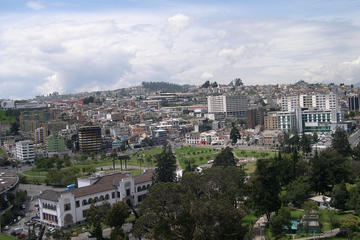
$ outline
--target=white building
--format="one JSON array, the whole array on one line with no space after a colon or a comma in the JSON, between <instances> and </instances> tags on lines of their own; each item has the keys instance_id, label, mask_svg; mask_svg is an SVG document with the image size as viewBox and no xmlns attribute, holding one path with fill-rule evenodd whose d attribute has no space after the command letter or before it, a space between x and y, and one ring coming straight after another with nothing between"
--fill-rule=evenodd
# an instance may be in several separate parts
<instances>
[{"instance_id":1,"label":"white building","mask_svg":"<svg viewBox=\"0 0 360 240\"><path fill-rule=\"evenodd\" d=\"M33 162L35 158L34 147L34 145L32 141L28 140L24 141L20 141L16 143L16 158L19 160L24 161L28 161Z\"/></svg>"},{"instance_id":2,"label":"white building","mask_svg":"<svg viewBox=\"0 0 360 240\"><path fill-rule=\"evenodd\" d=\"M328 94L307 94L297 95L283 96L281 99L281 111L290 111L290 112L294 111L298 108L304 108L322 110L334 110L338 109L338 99L335 93L330 93Z\"/></svg>"},{"instance_id":3,"label":"white building","mask_svg":"<svg viewBox=\"0 0 360 240\"><path fill-rule=\"evenodd\" d=\"M112 204L121 201L130 205L137 206L145 197L149 188L152 184L153 170L148 170L141 175L133 177L128 174L120 173L115 173L107 175L84 178L78 179L78 188L65 191L46 190L40 194L38 201L39 205L40 221L45 224L57 227L66 227L85 221L85 212L90 208L91 204L100 205L106 202Z\"/></svg>"},{"instance_id":4,"label":"white building","mask_svg":"<svg viewBox=\"0 0 360 240\"><path fill-rule=\"evenodd\" d=\"M248 108L248 104L249 105L247 96L243 95L222 95L218 96L208 96L207 101L208 99L208 111L209 115L218 115L213 117L216 120L222 118L245 118L246 116L246 112Z\"/></svg>"}]
</instances>

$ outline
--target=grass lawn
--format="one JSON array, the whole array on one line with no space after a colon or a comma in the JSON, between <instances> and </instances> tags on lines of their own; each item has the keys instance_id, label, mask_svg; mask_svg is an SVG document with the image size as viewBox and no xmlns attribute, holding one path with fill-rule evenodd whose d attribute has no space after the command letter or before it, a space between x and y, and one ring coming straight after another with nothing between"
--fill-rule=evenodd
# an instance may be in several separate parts
<instances>
[{"instance_id":1,"label":"grass lawn","mask_svg":"<svg viewBox=\"0 0 360 240\"><path fill-rule=\"evenodd\" d=\"M15 122L16 121L15 117L10 116L6 116L5 112L7 111L3 110L0 110L0 122L5 123L11 124Z\"/></svg>"},{"instance_id":2,"label":"grass lawn","mask_svg":"<svg viewBox=\"0 0 360 240\"><path fill-rule=\"evenodd\" d=\"M275 156L275 151L267 150L249 150L233 149L234 154L238 157L247 157L264 158L270 158Z\"/></svg>"},{"instance_id":3,"label":"grass lawn","mask_svg":"<svg viewBox=\"0 0 360 240\"><path fill-rule=\"evenodd\" d=\"M360 222L360 218L350 213L338 212L331 210L319 210L320 218L319 220L322 225L322 231L328 231L332 229L331 227L330 218L329 216L331 211L332 212L334 213L334 218L336 221L339 220L352 216L353 216L357 217Z\"/></svg>"},{"instance_id":4,"label":"grass lawn","mask_svg":"<svg viewBox=\"0 0 360 240\"><path fill-rule=\"evenodd\" d=\"M4 234L0 234L0 240L16 240L16 238L12 236Z\"/></svg>"},{"instance_id":5,"label":"grass lawn","mask_svg":"<svg viewBox=\"0 0 360 240\"><path fill-rule=\"evenodd\" d=\"M291 210L291 218L295 220L297 219L301 219L302 217L305 213L304 211L296 210Z\"/></svg>"},{"instance_id":6,"label":"grass lawn","mask_svg":"<svg viewBox=\"0 0 360 240\"><path fill-rule=\"evenodd\" d=\"M154 166L155 164L155 155L161 153L162 149L161 147L155 147L157 148L153 148L142 151L137 152L131 155L130 156L130 160L128 161L128 165L133 166L140 166L140 162L139 161L140 159L144 161L141 164L141 166ZM150 156L152 156L152 163L150 163L146 162L146 159Z\"/></svg>"},{"instance_id":7,"label":"grass lawn","mask_svg":"<svg viewBox=\"0 0 360 240\"><path fill-rule=\"evenodd\" d=\"M22 172L24 173L22 174L33 176L39 177L48 175L47 174L47 172L45 171L27 170L26 170Z\"/></svg>"},{"instance_id":8,"label":"grass lawn","mask_svg":"<svg viewBox=\"0 0 360 240\"><path fill-rule=\"evenodd\" d=\"M241 219L242 225L251 226L256 222L258 218L255 216L255 212L253 211L252 211L247 215L245 216Z\"/></svg>"},{"instance_id":9,"label":"grass lawn","mask_svg":"<svg viewBox=\"0 0 360 240\"><path fill-rule=\"evenodd\" d=\"M247 172L245 173L249 175L255 172L256 168L256 161L252 161L254 162L248 162L244 163L244 171Z\"/></svg>"},{"instance_id":10,"label":"grass lawn","mask_svg":"<svg viewBox=\"0 0 360 240\"><path fill-rule=\"evenodd\" d=\"M175 153L178 160L182 168L185 169L186 167L186 161L189 160L193 161L192 165L193 164L198 165L206 164L209 160L214 160L216 156L220 151L220 150L210 148L198 147L189 146L185 146L175 150Z\"/></svg>"}]
</instances>

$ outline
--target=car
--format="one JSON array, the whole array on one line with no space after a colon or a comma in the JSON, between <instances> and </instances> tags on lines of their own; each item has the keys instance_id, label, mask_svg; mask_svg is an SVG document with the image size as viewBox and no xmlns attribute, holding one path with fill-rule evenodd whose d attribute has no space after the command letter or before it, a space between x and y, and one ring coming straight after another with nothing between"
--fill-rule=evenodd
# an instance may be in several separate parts
<instances>
[{"instance_id":1,"label":"car","mask_svg":"<svg viewBox=\"0 0 360 240\"><path fill-rule=\"evenodd\" d=\"M26 235L22 233L21 233L17 235L17 239L25 239Z\"/></svg>"},{"instance_id":2,"label":"car","mask_svg":"<svg viewBox=\"0 0 360 240\"><path fill-rule=\"evenodd\" d=\"M49 226L48 231L51 233L55 232L55 228L54 227L50 227Z\"/></svg>"},{"instance_id":3,"label":"car","mask_svg":"<svg viewBox=\"0 0 360 240\"><path fill-rule=\"evenodd\" d=\"M210 160L206 163L211 164L215 163L214 162L214 160Z\"/></svg>"},{"instance_id":4,"label":"car","mask_svg":"<svg viewBox=\"0 0 360 240\"><path fill-rule=\"evenodd\" d=\"M4 230L9 230L10 229L8 225L7 224L4 228Z\"/></svg>"}]
</instances>

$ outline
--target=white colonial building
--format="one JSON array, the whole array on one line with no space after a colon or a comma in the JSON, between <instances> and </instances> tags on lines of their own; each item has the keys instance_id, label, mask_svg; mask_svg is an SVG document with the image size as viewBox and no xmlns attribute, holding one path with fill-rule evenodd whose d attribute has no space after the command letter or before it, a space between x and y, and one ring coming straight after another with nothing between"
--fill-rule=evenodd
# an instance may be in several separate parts
<instances>
[{"instance_id":1,"label":"white colonial building","mask_svg":"<svg viewBox=\"0 0 360 240\"><path fill-rule=\"evenodd\" d=\"M154 170L147 170L141 175L134 177L124 173L115 173L107 175L101 174L85 178L78 178L78 188L62 191L46 190L40 194L38 201L39 201L39 207L40 219L42 223L56 227L67 227L83 221L85 220L85 212L90 208L91 204L100 205L106 202L113 204L120 201L124 202L130 205L137 206L145 197L148 192L149 187L151 187Z\"/></svg>"}]
</instances>

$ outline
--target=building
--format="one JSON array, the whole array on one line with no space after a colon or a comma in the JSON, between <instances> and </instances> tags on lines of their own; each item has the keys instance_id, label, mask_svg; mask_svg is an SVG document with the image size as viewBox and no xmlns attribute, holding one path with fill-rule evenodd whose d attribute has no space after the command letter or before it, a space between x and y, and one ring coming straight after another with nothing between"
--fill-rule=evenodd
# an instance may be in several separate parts
<instances>
[{"instance_id":1,"label":"building","mask_svg":"<svg viewBox=\"0 0 360 240\"><path fill-rule=\"evenodd\" d=\"M296 111L290 112L277 112L277 129L284 131L297 131L298 133L309 132L334 132L338 126L339 127L346 128L345 124L342 124L343 120L343 113L339 110L314 110L297 108Z\"/></svg>"},{"instance_id":2,"label":"building","mask_svg":"<svg viewBox=\"0 0 360 240\"><path fill-rule=\"evenodd\" d=\"M26 161L33 162L35 158L34 147L34 146L33 142L29 140L24 140L26 141L20 141L16 143L16 158L21 161L26 162Z\"/></svg>"},{"instance_id":3,"label":"building","mask_svg":"<svg viewBox=\"0 0 360 240\"><path fill-rule=\"evenodd\" d=\"M97 126L84 126L80 128L78 132L79 143L79 147L80 151L85 152L99 152L101 149L102 145L101 132L101 128Z\"/></svg>"},{"instance_id":4,"label":"building","mask_svg":"<svg viewBox=\"0 0 360 240\"><path fill-rule=\"evenodd\" d=\"M31 109L27 109L21 110L19 118L20 122L20 129L23 131L31 131L29 132L35 131L35 129L43 126L43 124L47 123L50 121L58 120L59 116L59 110L55 109L43 108L35 108ZM51 130L53 129L48 129Z\"/></svg>"},{"instance_id":5,"label":"building","mask_svg":"<svg viewBox=\"0 0 360 240\"><path fill-rule=\"evenodd\" d=\"M66 153L67 149L65 145L65 141L64 137L61 136L56 133L54 133L47 137L46 142L46 148L49 155L58 154Z\"/></svg>"},{"instance_id":6,"label":"building","mask_svg":"<svg viewBox=\"0 0 360 240\"><path fill-rule=\"evenodd\" d=\"M352 95L348 96L348 110L351 111L359 111L359 107L360 103L359 104L359 99L358 95Z\"/></svg>"},{"instance_id":7,"label":"building","mask_svg":"<svg viewBox=\"0 0 360 240\"><path fill-rule=\"evenodd\" d=\"M257 108L247 109L247 127L253 129L257 126L259 125L263 126L264 124L264 111L261 109Z\"/></svg>"},{"instance_id":8,"label":"building","mask_svg":"<svg viewBox=\"0 0 360 240\"><path fill-rule=\"evenodd\" d=\"M212 115L214 119L212 120L216 120L224 118L246 119L246 112L248 108L249 103L248 102L248 97L244 95L222 95L218 96L208 96L207 101L208 99L208 111L209 115Z\"/></svg>"},{"instance_id":9,"label":"building","mask_svg":"<svg viewBox=\"0 0 360 240\"><path fill-rule=\"evenodd\" d=\"M168 135L168 131L164 129L160 129L152 131L152 137L151 137L154 144L155 145L161 145L166 143L167 141Z\"/></svg>"},{"instance_id":10,"label":"building","mask_svg":"<svg viewBox=\"0 0 360 240\"><path fill-rule=\"evenodd\" d=\"M56 227L67 227L86 220L85 215L86 211L90 208L91 204L100 205L106 202L113 204L121 201L129 205L136 206L143 200L148 192L149 187L152 186L153 170L147 170L141 175L133 177L126 173L116 173L105 175L102 173L89 177L78 179L78 188L65 191L46 190L41 193L38 200L39 207L40 221L44 224Z\"/></svg>"},{"instance_id":11,"label":"building","mask_svg":"<svg viewBox=\"0 0 360 240\"><path fill-rule=\"evenodd\" d=\"M277 117L276 113L269 113L268 115L264 117L264 129L267 130L276 130L278 129L277 124Z\"/></svg>"},{"instance_id":12,"label":"building","mask_svg":"<svg viewBox=\"0 0 360 240\"><path fill-rule=\"evenodd\" d=\"M334 110L338 109L339 104L338 103L338 99L336 94L330 93L328 94L323 94L295 95L283 96L281 99L281 111L287 111L292 112L296 110L298 108L303 108L323 110Z\"/></svg>"},{"instance_id":13,"label":"building","mask_svg":"<svg viewBox=\"0 0 360 240\"><path fill-rule=\"evenodd\" d=\"M35 129L34 134L34 143L35 145L40 144L44 144L47 136L48 136L48 132L47 132L46 128L42 127Z\"/></svg>"}]
</instances>

